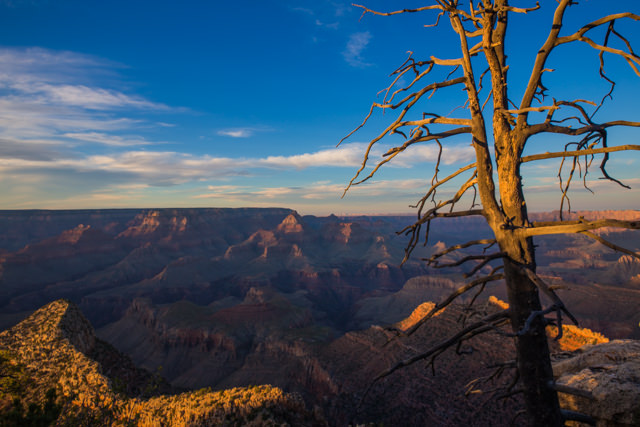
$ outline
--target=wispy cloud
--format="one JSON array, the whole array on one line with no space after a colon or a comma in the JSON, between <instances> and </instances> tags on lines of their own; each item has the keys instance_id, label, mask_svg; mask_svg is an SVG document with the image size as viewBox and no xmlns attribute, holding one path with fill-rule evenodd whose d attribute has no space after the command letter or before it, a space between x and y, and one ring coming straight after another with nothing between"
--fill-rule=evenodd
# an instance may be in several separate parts
<instances>
[{"instance_id":1,"label":"wispy cloud","mask_svg":"<svg viewBox=\"0 0 640 427\"><path fill-rule=\"evenodd\" d=\"M542 178L536 178L531 181L539 181L541 183L537 185L524 185L524 191L530 193L548 193L546 192L561 194L558 178L556 177L549 177L548 179ZM598 192L604 192L613 189L618 189L618 184L595 175L591 179L587 180L587 187L593 191ZM621 179L621 182L632 187L632 191L628 193L637 192L640 185L640 178L630 178L628 179ZM569 195L582 192L592 194L584 186L582 182L578 182L571 186L569 191Z\"/></svg>"},{"instance_id":2,"label":"wispy cloud","mask_svg":"<svg viewBox=\"0 0 640 427\"><path fill-rule=\"evenodd\" d=\"M352 34L351 35L348 41L345 49L342 54L346 62L353 67L365 67L373 65L365 61L362 55L363 52L368 45L372 37L371 33L367 31L368 32L360 32Z\"/></svg>"},{"instance_id":3,"label":"wispy cloud","mask_svg":"<svg viewBox=\"0 0 640 427\"><path fill-rule=\"evenodd\" d=\"M400 155L395 158L396 166L413 165L424 162L430 163L437 161L439 150L435 145L415 145L408 149L404 156ZM475 158L475 153L472 147L468 144L456 144L443 147L441 161L444 165L449 165L461 162L472 162Z\"/></svg>"},{"instance_id":4,"label":"wispy cloud","mask_svg":"<svg viewBox=\"0 0 640 427\"><path fill-rule=\"evenodd\" d=\"M318 19L316 19L315 24L319 27L327 28L331 29L336 30L339 28L339 22L335 22L327 23L322 21Z\"/></svg>"},{"instance_id":5,"label":"wispy cloud","mask_svg":"<svg viewBox=\"0 0 640 427\"><path fill-rule=\"evenodd\" d=\"M303 7L295 7L291 9L294 11L301 12L312 16L314 15L314 11L311 9Z\"/></svg>"},{"instance_id":6,"label":"wispy cloud","mask_svg":"<svg viewBox=\"0 0 640 427\"><path fill-rule=\"evenodd\" d=\"M178 111L165 105L106 86L118 80L116 71L122 65L86 55L63 51L55 51L38 48L23 49L13 48L0 48L0 61L3 65L0 75L0 137L24 140L33 138L64 139L61 134L87 133L96 132L102 133L131 128L141 123L140 119L131 117L130 111L159 112ZM93 141L104 144L107 140Z\"/></svg>"},{"instance_id":7,"label":"wispy cloud","mask_svg":"<svg viewBox=\"0 0 640 427\"><path fill-rule=\"evenodd\" d=\"M217 135L226 136L234 138L247 138L253 135L256 132L250 128L236 128L232 129L226 129L217 131Z\"/></svg>"},{"instance_id":8,"label":"wispy cloud","mask_svg":"<svg viewBox=\"0 0 640 427\"><path fill-rule=\"evenodd\" d=\"M305 168L322 166L325 167L355 167L361 163L364 150L364 144L350 144L343 147L321 150L316 152L287 156L269 156L258 161L258 164L266 167L287 168L306 169Z\"/></svg>"},{"instance_id":9,"label":"wispy cloud","mask_svg":"<svg viewBox=\"0 0 640 427\"><path fill-rule=\"evenodd\" d=\"M39 103L52 103L64 105L80 107L93 110L106 110L120 108L126 108L160 110L169 110L169 107L163 104L151 102L140 97L127 95L121 92L101 88L89 87L82 85L56 84L58 85L35 83L31 82L26 84L22 83L12 85L12 88L20 91L25 94L29 94L34 95L33 101Z\"/></svg>"},{"instance_id":10,"label":"wispy cloud","mask_svg":"<svg viewBox=\"0 0 640 427\"><path fill-rule=\"evenodd\" d=\"M254 202L266 199L282 203L300 200L315 201L336 201L341 197L345 187L344 183L333 183L324 181L295 186L268 187L260 189L232 186L209 187L207 191L192 197L196 199L213 199L228 200L232 199L239 202ZM361 197L415 197L416 190L424 188L424 181L416 179L408 180L394 180L378 182L374 184L356 186L351 189L349 194Z\"/></svg>"},{"instance_id":11,"label":"wispy cloud","mask_svg":"<svg viewBox=\"0 0 640 427\"><path fill-rule=\"evenodd\" d=\"M324 148L288 155L245 156L241 157L208 155L180 152L179 148L161 150L154 146L163 143L146 136L145 129L172 126L156 115L152 120L145 119L149 114L173 112L177 109L141 97L109 82L117 81L117 65L93 57L67 52L58 52L41 49L0 49L0 61L7 65L0 70L0 176L6 189L1 202L6 207L23 207L64 206L64 202L117 205L128 197L131 202L151 194L170 194L185 198L179 190L240 177L242 184L210 186L197 195L198 199L235 200L248 205L260 200L291 205L292 200L320 201L339 198L345 185L331 182L300 183L295 186L268 186L251 176L269 176L275 171L289 172L310 169L309 176L325 167L355 170L360 166L366 143L351 143L335 148ZM419 163L436 161L437 151L432 147L411 147L411 155L399 155L390 167L409 168ZM247 138L274 129L264 126L254 125L215 130L220 137ZM349 56L354 64L364 63L361 54L371 36L367 33L359 33L348 46ZM411 183L394 181L391 188L385 185L360 187L352 193L363 195L390 194ZM467 159L469 147L445 147L443 164ZM390 147L379 143L370 153L371 168ZM180 186L172 190L158 187Z\"/></svg>"},{"instance_id":12,"label":"wispy cloud","mask_svg":"<svg viewBox=\"0 0 640 427\"><path fill-rule=\"evenodd\" d=\"M12 80L12 76L21 75L23 80L28 80L37 76L37 80L41 80L44 75L46 80L61 80L68 79L67 73L73 71L93 69L93 71L123 67L120 64L100 58L94 56L67 51L56 51L35 47L29 48L0 48L0 59L3 63L3 72L0 76L0 82L8 77Z\"/></svg>"},{"instance_id":13,"label":"wispy cloud","mask_svg":"<svg viewBox=\"0 0 640 427\"><path fill-rule=\"evenodd\" d=\"M111 146L127 147L141 145L150 145L151 143L143 138L134 136L132 137L126 137L96 132L88 132L86 133L65 133L61 136L75 140L101 144Z\"/></svg>"},{"instance_id":14,"label":"wispy cloud","mask_svg":"<svg viewBox=\"0 0 640 427\"><path fill-rule=\"evenodd\" d=\"M236 158L189 154L171 151L129 151L118 153L70 157L58 155L50 150L50 155L28 156L29 150L13 150L10 144L3 145L0 138L0 173L40 173L44 170L58 170L70 173L93 173L126 175L131 183L141 183L157 186L182 184L186 182L254 175L262 169L281 170L298 170L311 168L332 167L357 168L361 163L365 144L359 143L350 144L343 147L320 150L315 152L286 156L277 156ZM426 152L420 155L410 156L396 166L410 167L424 161L434 161L438 153ZM104 135L98 133L71 135L77 138L112 141ZM460 147L460 154L453 149L447 152L451 158L464 159L468 156L466 147ZM123 139L114 143L126 144L127 140ZM381 155L382 149L371 155Z\"/></svg>"},{"instance_id":15,"label":"wispy cloud","mask_svg":"<svg viewBox=\"0 0 640 427\"><path fill-rule=\"evenodd\" d=\"M252 136L258 133L265 132L269 132L274 129L267 127L257 127L241 127L221 129L216 132L219 136L225 136L235 138L247 138Z\"/></svg>"},{"instance_id":16,"label":"wispy cloud","mask_svg":"<svg viewBox=\"0 0 640 427\"><path fill-rule=\"evenodd\" d=\"M57 142L53 142L45 140L37 140L23 141L11 139L0 138L0 162L4 163L7 159L32 160L42 162L50 162L69 154L63 154L59 147Z\"/></svg>"}]
</instances>

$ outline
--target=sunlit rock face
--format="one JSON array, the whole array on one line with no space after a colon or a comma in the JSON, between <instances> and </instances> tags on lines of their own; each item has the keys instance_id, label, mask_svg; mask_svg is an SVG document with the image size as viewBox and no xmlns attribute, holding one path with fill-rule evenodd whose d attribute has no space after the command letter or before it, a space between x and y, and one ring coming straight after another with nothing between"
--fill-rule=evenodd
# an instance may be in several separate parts
<instances>
[{"instance_id":1,"label":"sunlit rock face","mask_svg":"<svg viewBox=\"0 0 640 427\"><path fill-rule=\"evenodd\" d=\"M495 371L495 362L514 358L513 341L493 331L465 342L457 355L453 347L437 357L433 372L421 362L402 369L380 382L373 384L374 377L394 363L445 340L461 328L464 316L469 321L508 307L495 297L475 306L475 315L456 303L440 311L411 336L398 339L392 331L380 326L349 332L337 338L319 341L320 333L300 311L288 309L283 296L273 289L252 287L242 301L232 299L206 309L187 302L156 308L146 299L136 299L121 324L112 325L115 341L128 341L149 358L159 357L167 350L173 361L190 368L174 379L174 383L192 389L205 377L235 365L234 371L216 379L218 392L203 390L172 396L155 395L149 399L137 399L157 377L136 368L126 356L95 336L93 328L75 304L61 300L45 306L13 328L0 334L1 365L7 362L25 367L29 374L19 397L30 403L41 403L46 390L56 386L65 405L60 420L74 426L87 417L108 413L117 425L123 414L134 414L139 426L160 420L169 425L216 425L232 415L240 425L263 425L272 421L287 425L343 425L353 422L392 425L509 425L512 417L523 405L518 399L500 403L478 391L510 383L509 374L496 383L476 382ZM602 335L574 327L565 327L563 339L551 346L557 351L578 348L572 353L560 352L553 366L558 382L593 394L593 400L561 394L563 407L592 415L600 426L638 426L640 394L640 342L630 340L609 342ZM435 306L429 302L419 305L412 314L392 326L404 331ZM298 391L315 411L311 414L300 399L281 390ZM244 357L241 350L243 336L255 343ZM256 410L264 417L252 424ZM175 374L175 367L168 364L166 374ZM185 319L198 320L186 328ZM244 389L221 390L244 385ZM580 343L601 343L580 347ZM196 326L219 329L207 331Z\"/></svg>"},{"instance_id":2,"label":"sunlit rock face","mask_svg":"<svg viewBox=\"0 0 640 427\"><path fill-rule=\"evenodd\" d=\"M0 397L0 420L2 425L34 425L27 422L15 421L6 423L11 417L5 417L17 401L30 406L29 413L44 405L51 390L55 391L57 410L48 412L52 425L86 426L95 425L161 426L168 425L179 427L221 425L263 426L268 425L325 426L325 420L317 414L308 411L300 397L286 393L276 387L265 385L216 391L206 389L178 394L157 376L136 368L126 356L120 353L107 343L96 338L93 328L75 304L64 300L57 300L41 308L13 328L0 333L0 371L5 379L8 372L13 380L10 387L3 381ZM162 394L165 390L172 394Z\"/></svg>"},{"instance_id":3,"label":"sunlit rock face","mask_svg":"<svg viewBox=\"0 0 640 427\"><path fill-rule=\"evenodd\" d=\"M586 346L569 355L567 359L559 359L554 364L554 373L557 383L575 388L591 394L592 398L563 393L560 394L561 405L565 408L586 414L594 418L599 426L640 426L640 341L630 340L615 340L610 342L592 346Z\"/></svg>"}]
</instances>

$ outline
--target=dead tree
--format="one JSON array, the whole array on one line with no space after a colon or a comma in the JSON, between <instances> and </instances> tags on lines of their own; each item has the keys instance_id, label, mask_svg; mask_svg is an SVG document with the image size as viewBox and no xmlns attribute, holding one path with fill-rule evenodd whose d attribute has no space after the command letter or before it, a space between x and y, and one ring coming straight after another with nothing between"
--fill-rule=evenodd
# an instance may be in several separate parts
<instances>
[{"instance_id":1,"label":"dead tree","mask_svg":"<svg viewBox=\"0 0 640 427\"><path fill-rule=\"evenodd\" d=\"M434 219L475 215L484 217L495 235L493 239L472 241L452 246L426 260L436 266L443 255L478 245L497 245L495 253L463 257L456 265L475 260L482 261L471 273L478 273L481 267L495 260L503 261L489 276L477 278L462 287L418 323L413 330L460 295L494 280L505 280L509 309L468 326L443 344L398 364L380 376L387 375L404 365L434 357L447 348L480 333L493 330L508 321L516 343L518 387L523 394L530 424L542 426L561 425L573 415L561 412L553 377L545 326L553 321L561 332L563 315L576 321L556 294L536 273L533 236L563 233L582 233L619 251L623 249L589 231L603 227L640 228L640 222L597 220L559 221L541 223L529 222L520 171L522 163L557 158L560 163L560 212L570 208L568 194L575 175L582 175L586 187L586 175L597 158L602 178L624 187L623 183L609 175L607 168L610 153L626 150L640 150L640 145L610 145L607 136L610 127L640 127L640 122L620 120L598 122L594 116L611 96L615 83L605 72L605 59L609 56L622 57L639 77L640 57L634 52L631 43L614 27L621 21L639 21L640 16L632 13L613 14L588 23L571 33L563 31L563 20L574 0L557 0L552 22L534 24L547 26L548 34L537 53L521 99L512 99L509 88L523 88L515 82L509 87L507 53L508 44L518 45L518 40L508 40L507 25L512 14L528 14L535 20L540 4L527 8L510 6L507 0L482 0L470 3L457 0L434 0L431 6L387 12L375 11L363 6L363 16L426 13L436 29L448 22L459 38L460 54L452 59L431 58L419 61L411 56L391 74L394 80L386 90L383 101L374 103L365 119L347 138L364 126L376 110L397 112L389 125L369 143L361 166L345 190L370 179L383 166L414 144L435 143L441 151L430 188L417 204L417 221L403 230L409 237L405 261L420 241L427 242L431 223ZM576 43L586 43L599 58L599 74L612 88L601 100L566 100L550 97L542 77L551 70L547 64L549 56L556 49ZM467 134L475 152L475 161L444 178L438 176L443 144ZM446 90L448 96L455 96L448 88L462 88L461 108L445 115L416 110L435 94ZM523 151L530 138L544 134L564 135L571 141L556 151L524 156ZM370 159L374 145L393 134L402 135L403 142L390 149L372 166ZM435 198L442 186L467 175L466 179L451 198L442 201ZM460 209L464 194L474 194L470 208ZM443 70L446 79L433 79L434 70ZM545 295L546 307L541 303L540 292ZM410 83L397 88L402 80Z\"/></svg>"}]
</instances>

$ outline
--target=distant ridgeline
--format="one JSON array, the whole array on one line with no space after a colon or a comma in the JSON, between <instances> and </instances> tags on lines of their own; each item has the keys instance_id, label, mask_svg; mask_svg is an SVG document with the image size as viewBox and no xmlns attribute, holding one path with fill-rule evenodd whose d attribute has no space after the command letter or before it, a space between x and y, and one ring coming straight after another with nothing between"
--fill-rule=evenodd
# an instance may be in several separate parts
<instances>
[{"instance_id":1,"label":"distant ridgeline","mask_svg":"<svg viewBox=\"0 0 640 427\"><path fill-rule=\"evenodd\" d=\"M146 221L150 227L153 222L165 226L178 219L194 220L193 226L199 227L206 231L206 227L237 227L237 219L251 219L258 222L256 227L273 227L294 210L281 208L196 208L178 209L166 208L164 209L108 209L86 210L0 210L0 250L13 251L23 248L25 245L53 237L82 225L97 229L109 234L117 235L131 227L139 226Z\"/></svg>"},{"instance_id":2,"label":"distant ridgeline","mask_svg":"<svg viewBox=\"0 0 640 427\"><path fill-rule=\"evenodd\" d=\"M131 225L145 217L155 217L159 221L177 218L193 219L196 223L189 226L197 226L232 225L237 227L240 223L238 219L257 221L257 227L272 228L294 210L283 208L164 208L162 209L99 209L77 210L0 210L0 250L9 251L19 250L28 244L59 235L64 231L75 228L81 224L116 235L124 231ZM583 217L587 219L611 218L629 220L640 218L640 210L625 210L623 211L580 211L562 214L564 219L573 220ZM359 215L340 219L354 221L362 225L370 225L390 222L403 227L411 223L412 215L396 216L369 216ZM483 218L467 217L444 219L441 225L466 223L476 225L484 224ZM530 213L530 219L537 221L550 221L559 219L559 211ZM312 218L322 221L321 217L304 216L313 222ZM251 229L250 224L245 225Z\"/></svg>"}]
</instances>

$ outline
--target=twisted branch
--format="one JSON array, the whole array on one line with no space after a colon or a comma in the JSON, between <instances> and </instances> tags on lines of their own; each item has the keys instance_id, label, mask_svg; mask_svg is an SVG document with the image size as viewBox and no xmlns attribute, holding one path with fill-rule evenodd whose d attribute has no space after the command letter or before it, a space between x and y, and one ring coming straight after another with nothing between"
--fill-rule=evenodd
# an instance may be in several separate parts
<instances>
[{"instance_id":1,"label":"twisted branch","mask_svg":"<svg viewBox=\"0 0 640 427\"><path fill-rule=\"evenodd\" d=\"M401 333L405 336L410 336L417 330L427 321L440 311L448 306L460 296L479 285L485 284L492 281L495 281L504 279L504 273L492 274L492 275L477 279L460 287L453 292L445 299L437 304L410 328L405 331L396 331Z\"/></svg>"},{"instance_id":2,"label":"twisted branch","mask_svg":"<svg viewBox=\"0 0 640 427\"><path fill-rule=\"evenodd\" d=\"M583 234L616 251L624 253L634 257L640 259L640 254L620 246L608 241L601 237L588 231L584 231L579 234Z\"/></svg>"},{"instance_id":3,"label":"twisted branch","mask_svg":"<svg viewBox=\"0 0 640 427\"><path fill-rule=\"evenodd\" d=\"M453 336L439 344L421 353L404 360L400 361L390 368L377 375L364 393L363 399L374 384L378 381L390 375L399 369L410 365L433 356L437 356L447 349L460 342L468 340L478 335L492 330L509 322L509 310L507 309L491 315L463 329Z\"/></svg>"}]
</instances>

